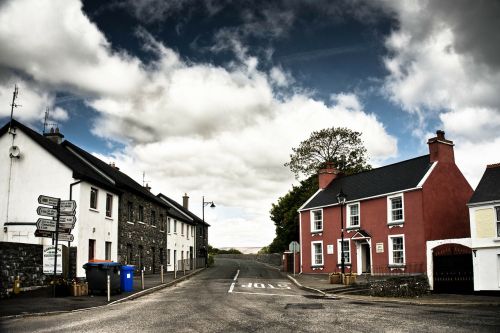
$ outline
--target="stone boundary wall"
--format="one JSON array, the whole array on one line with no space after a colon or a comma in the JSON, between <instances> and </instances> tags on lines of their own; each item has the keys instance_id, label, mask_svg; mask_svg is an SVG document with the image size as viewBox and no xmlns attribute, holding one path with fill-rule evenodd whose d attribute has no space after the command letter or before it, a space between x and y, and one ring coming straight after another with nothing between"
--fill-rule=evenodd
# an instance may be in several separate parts
<instances>
[{"instance_id":1,"label":"stone boundary wall","mask_svg":"<svg viewBox=\"0 0 500 333\"><path fill-rule=\"evenodd\" d=\"M21 288L36 286L40 286L46 284L46 277L43 273L43 259L42 255L43 249L43 245L6 242L0 242L0 298L6 296L8 291L12 289L15 278L19 275L21 283Z\"/></svg>"},{"instance_id":2,"label":"stone boundary wall","mask_svg":"<svg viewBox=\"0 0 500 333\"><path fill-rule=\"evenodd\" d=\"M280 254L274 253L276 254L218 254L217 257L224 258L236 259L249 260L254 260L269 264L275 266L279 267L282 266L282 255Z\"/></svg>"}]
</instances>

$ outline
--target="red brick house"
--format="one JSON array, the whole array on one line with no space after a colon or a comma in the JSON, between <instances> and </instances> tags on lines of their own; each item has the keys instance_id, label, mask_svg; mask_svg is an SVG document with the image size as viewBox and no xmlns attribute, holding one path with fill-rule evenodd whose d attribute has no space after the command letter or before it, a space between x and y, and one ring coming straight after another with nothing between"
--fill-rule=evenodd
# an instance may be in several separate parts
<instances>
[{"instance_id":1,"label":"red brick house","mask_svg":"<svg viewBox=\"0 0 500 333\"><path fill-rule=\"evenodd\" d=\"M466 204L474 192L456 165L454 159L453 142L445 138L443 131L437 131L437 136L428 140L429 154L345 177L332 167L319 171L319 189L299 210L300 220L301 269L305 273L339 272L341 260L341 207L344 221L344 253L346 272L379 274L398 273L426 273L426 241L440 239L469 237L470 233L468 212ZM341 206L337 200L337 194L341 191L346 194L345 204Z\"/></svg>"}]
</instances>

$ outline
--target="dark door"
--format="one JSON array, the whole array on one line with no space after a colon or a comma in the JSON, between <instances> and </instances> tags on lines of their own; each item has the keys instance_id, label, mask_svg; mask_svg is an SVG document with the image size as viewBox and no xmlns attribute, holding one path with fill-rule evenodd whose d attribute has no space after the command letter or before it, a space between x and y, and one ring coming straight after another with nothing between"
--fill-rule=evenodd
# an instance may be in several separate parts
<instances>
[{"instance_id":1,"label":"dark door","mask_svg":"<svg viewBox=\"0 0 500 333\"><path fill-rule=\"evenodd\" d=\"M371 271L371 262L370 247L368 244L364 244L362 245L363 259L363 273L370 273Z\"/></svg>"},{"instance_id":2,"label":"dark door","mask_svg":"<svg viewBox=\"0 0 500 333\"><path fill-rule=\"evenodd\" d=\"M93 239L89 239L88 257L88 260L89 262L95 259L95 240Z\"/></svg>"},{"instance_id":3,"label":"dark door","mask_svg":"<svg viewBox=\"0 0 500 333\"><path fill-rule=\"evenodd\" d=\"M469 293L473 292L473 273L472 252L470 248L457 244L445 244L434 249L433 254L433 266L434 292L443 293Z\"/></svg>"},{"instance_id":4,"label":"dark door","mask_svg":"<svg viewBox=\"0 0 500 333\"><path fill-rule=\"evenodd\" d=\"M153 247L151 248L152 262L152 273L155 274L156 272L155 265L156 251L155 247Z\"/></svg>"},{"instance_id":5,"label":"dark door","mask_svg":"<svg viewBox=\"0 0 500 333\"><path fill-rule=\"evenodd\" d=\"M142 271L144 267L144 258L143 247L141 244L138 248L139 259L138 268Z\"/></svg>"}]
</instances>

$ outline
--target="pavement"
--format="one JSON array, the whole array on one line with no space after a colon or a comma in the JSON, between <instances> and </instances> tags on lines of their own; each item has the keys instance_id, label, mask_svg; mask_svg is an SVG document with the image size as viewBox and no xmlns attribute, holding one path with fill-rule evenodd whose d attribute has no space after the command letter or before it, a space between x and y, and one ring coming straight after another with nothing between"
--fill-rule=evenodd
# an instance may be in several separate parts
<instances>
[{"instance_id":1,"label":"pavement","mask_svg":"<svg viewBox=\"0 0 500 333\"><path fill-rule=\"evenodd\" d=\"M417 297L400 298L396 297L378 297L359 294L360 289L355 287L347 287L341 284L329 284L328 274L295 274L287 274L288 278L300 288L315 291L324 295L329 296L345 298L361 301L370 302L387 302L408 304L421 305L446 305L469 306L500 306L500 295L466 294L449 294L431 293Z\"/></svg>"},{"instance_id":2,"label":"pavement","mask_svg":"<svg viewBox=\"0 0 500 333\"><path fill-rule=\"evenodd\" d=\"M111 295L109 303L106 295L100 295L57 297L53 297L52 291L52 287L44 287L34 290L26 291L8 298L0 299L0 317L8 317L45 315L71 311L75 311L114 304L138 297L175 284L188 278L205 269L203 268L190 271L186 271L185 276L182 272L178 272L175 280L173 272L164 273L164 283L162 283L160 274L155 274L145 275L144 280L144 289L142 288L140 276L134 276L133 291L119 294Z\"/></svg>"}]
</instances>

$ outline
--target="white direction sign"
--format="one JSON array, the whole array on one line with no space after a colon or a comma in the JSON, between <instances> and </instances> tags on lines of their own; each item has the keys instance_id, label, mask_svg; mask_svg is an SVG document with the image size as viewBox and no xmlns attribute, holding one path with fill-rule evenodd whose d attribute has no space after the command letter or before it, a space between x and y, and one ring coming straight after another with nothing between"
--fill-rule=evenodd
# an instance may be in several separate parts
<instances>
[{"instance_id":1,"label":"white direction sign","mask_svg":"<svg viewBox=\"0 0 500 333\"><path fill-rule=\"evenodd\" d=\"M75 223L61 223L60 221L59 226L59 228L62 229L73 229L75 225Z\"/></svg>"},{"instance_id":2,"label":"white direction sign","mask_svg":"<svg viewBox=\"0 0 500 333\"><path fill-rule=\"evenodd\" d=\"M37 209L37 214L39 215L51 217L57 217L57 210L55 209L50 208L42 206L39 206Z\"/></svg>"},{"instance_id":3,"label":"white direction sign","mask_svg":"<svg viewBox=\"0 0 500 333\"><path fill-rule=\"evenodd\" d=\"M51 231L55 231L56 229L56 224L57 222L58 221L39 218L37 221L36 225L38 230Z\"/></svg>"},{"instance_id":4,"label":"white direction sign","mask_svg":"<svg viewBox=\"0 0 500 333\"><path fill-rule=\"evenodd\" d=\"M71 215L63 215L64 216L60 216L59 220L61 225L62 224L72 224L74 228L74 226L76 221L76 217Z\"/></svg>"},{"instance_id":5,"label":"white direction sign","mask_svg":"<svg viewBox=\"0 0 500 333\"><path fill-rule=\"evenodd\" d=\"M39 195L38 199L38 203L40 204L52 206L57 206L58 204L59 199L43 195Z\"/></svg>"},{"instance_id":6,"label":"white direction sign","mask_svg":"<svg viewBox=\"0 0 500 333\"><path fill-rule=\"evenodd\" d=\"M71 234L69 234L59 233L58 236L58 240L60 241L64 241L73 242L74 238L75 237Z\"/></svg>"},{"instance_id":7,"label":"white direction sign","mask_svg":"<svg viewBox=\"0 0 500 333\"><path fill-rule=\"evenodd\" d=\"M76 201L72 200L61 200L60 205L60 212L63 213L73 213L73 215L76 208Z\"/></svg>"}]
</instances>

